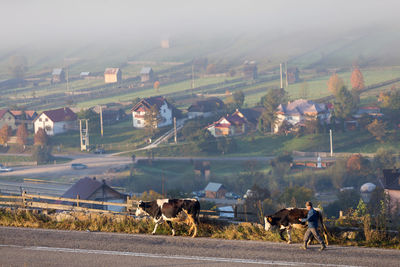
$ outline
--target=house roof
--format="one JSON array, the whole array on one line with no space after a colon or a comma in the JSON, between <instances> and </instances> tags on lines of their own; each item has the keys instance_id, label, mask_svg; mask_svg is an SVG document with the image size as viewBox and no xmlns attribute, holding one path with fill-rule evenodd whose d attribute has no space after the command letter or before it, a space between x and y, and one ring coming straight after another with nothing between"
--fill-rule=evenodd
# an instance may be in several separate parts
<instances>
[{"instance_id":1,"label":"house roof","mask_svg":"<svg viewBox=\"0 0 400 267\"><path fill-rule=\"evenodd\" d=\"M0 119L8 112L10 111L7 109L1 109L0 112Z\"/></svg>"},{"instance_id":2,"label":"house roof","mask_svg":"<svg viewBox=\"0 0 400 267\"><path fill-rule=\"evenodd\" d=\"M143 67L140 72L140 74L150 74L151 71L152 73L152 68L150 67Z\"/></svg>"},{"instance_id":3,"label":"house roof","mask_svg":"<svg viewBox=\"0 0 400 267\"><path fill-rule=\"evenodd\" d=\"M81 71L80 76L89 76L90 74L90 72L82 72Z\"/></svg>"},{"instance_id":4,"label":"house roof","mask_svg":"<svg viewBox=\"0 0 400 267\"><path fill-rule=\"evenodd\" d=\"M292 102L290 102L286 105L282 105L282 104L278 106L277 111L279 113L287 115L304 115L316 113L318 114L319 113L327 111L326 105L322 103L315 103L314 101L302 99L299 99Z\"/></svg>"},{"instance_id":5,"label":"house roof","mask_svg":"<svg viewBox=\"0 0 400 267\"><path fill-rule=\"evenodd\" d=\"M95 178L84 177L86 178L81 179L78 181L62 195L62 197L67 198L77 198L77 194L80 197L78 198L87 200L88 199L99 189L103 186L107 187L111 190L121 195L123 195L106 184L104 180L102 182L98 180L94 177Z\"/></svg>"},{"instance_id":6,"label":"house roof","mask_svg":"<svg viewBox=\"0 0 400 267\"><path fill-rule=\"evenodd\" d=\"M26 119L31 120L35 119L37 115L36 111L32 110L24 110L26 111L18 110L11 110L10 112L16 117L18 117L22 115L24 113L26 115Z\"/></svg>"},{"instance_id":7,"label":"house roof","mask_svg":"<svg viewBox=\"0 0 400 267\"><path fill-rule=\"evenodd\" d=\"M188 108L188 112L212 112L217 111L221 109L223 109L224 105L223 101L216 97L211 97L213 98L208 98L203 100L199 100L194 103Z\"/></svg>"},{"instance_id":8,"label":"house roof","mask_svg":"<svg viewBox=\"0 0 400 267\"><path fill-rule=\"evenodd\" d=\"M222 184L218 183L209 182L207 186L205 187L204 191L208 191L215 192L219 191L223 186Z\"/></svg>"},{"instance_id":9,"label":"house roof","mask_svg":"<svg viewBox=\"0 0 400 267\"><path fill-rule=\"evenodd\" d=\"M53 110L43 111L42 114L44 114L50 119L54 122L69 121L73 121L77 120L77 116L70 108L66 107L64 108L62 108ZM40 117L39 115L35 120Z\"/></svg>"},{"instance_id":10,"label":"house roof","mask_svg":"<svg viewBox=\"0 0 400 267\"><path fill-rule=\"evenodd\" d=\"M114 74L116 74L121 70L118 68L106 68L104 74L112 74L110 75Z\"/></svg>"},{"instance_id":11,"label":"house roof","mask_svg":"<svg viewBox=\"0 0 400 267\"><path fill-rule=\"evenodd\" d=\"M54 70L53 68L52 75L61 75L61 74L63 71L63 69L61 68L55 68Z\"/></svg>"},{"instance_id":12,"label":"house roof","mask_svg":"<svg viewBox=\"0 0 400 267\"><path fill-rule=\"evenodd\" d=\"M149 109L153 106L156 105L157 108L160 109L162 105L166 102L169 107L170 107L170 105L165 98L160 96L156 96L156 97L145 98L140 100L131 110L131 111L135 111L141 107L144 107L145 109Z\"/></svg>"},{"instance_id":13,"label":"house roof","mask_svg":"<svg viewBox=\"0 0 400 267\"><path fill-rule=\"evenodd\" d=\"M232 124L238 125L242 125L247 123L247 120L243 114L238 110L235 111L235 112L227 117L227 120Z\"/></svg>"},{"instance_id":14,"label":"house roof","mask_svg":"<svg viewBox=\"0 0 400 267\"><path fill-rule=\"evenodd\" d=\"M255 108L242 109L241 112L244 115L248 122L255 124L257 124L259 119L261 115L265 109L264 107L253 107Z\"/></svg>"},{"instance_id":15,"label":"house roof","mask_svg":"<svg viewBox=\"0 0 400 267\"><path fill-rule=\"evenodd\" d=\"M63 69L61 68L55 68L54 70L53 68L52 75L61 75L61 74L63 71Z\"/></svg>"}]
</instances>

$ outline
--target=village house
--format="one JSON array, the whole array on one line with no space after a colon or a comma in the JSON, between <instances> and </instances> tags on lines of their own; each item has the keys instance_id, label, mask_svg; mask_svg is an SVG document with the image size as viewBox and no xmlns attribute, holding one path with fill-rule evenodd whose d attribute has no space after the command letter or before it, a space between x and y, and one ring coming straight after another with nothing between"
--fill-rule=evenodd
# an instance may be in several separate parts
<instances>
[{"instance_id":1,"label":"village house","mask_svg":"<svg viewBox=\"0 0 400 267\"><path fill-rule=\"evenodd\" d=\"M117 83L122 81L122 73L120 69L118 68L106 68L104 74L105 83Z\"/></svg>"},{"instance_id":2,"label":"village house","mask_svg":"<svg viewBox=\"0 0 400 267\"><path fill-rule=\"evenodd\" d=\"M277 116L274 126L274 133L278 132L280 127L285 120L290 126L297 126L303 124L307 120L315 120L319 119L321 123L329 123L330 117L330 112L326 105L322 103L316 103L310 100L299 99L284 105L279 105L276 112Z\"/></svg>"},{"instance_id":3,"label":"village house","mask_svg":"<svg viewBox=\"0 0 400 267\"><path fill-rule=\"evenodd\" d=\"M243 74L246 79L257 79L258 75L257 71L258 71L256 62L254 61L245 61L243 64Z\"/></svg>"},{"instance_id":4,"label":"village house","mask_svg":"<svg viewBox=\"0 0 400 267\"><path fill-rule=\"evenodd\" d=\"M142 83L147 82L149 82L153 81L154 77L154 73L151 67L143 67L140 72L141 80Z\"/></svg>"},{"instance_id":5,"label":"village house","mask_svg":"<svg viewBox=\"0 0 400 267\"><path fill-rule=\"evenodd\" d=\"M91 76L91 72L81 72L80 74L80 78L85 79L90 77Z\"/></svg>"},{"instance_id":6,"label":"village house","mask_svg":"<svg viewBox=\"0 0 400 267\"><path fill-rule=\"evenodd\" d=\"M52 83L56 83L65 82L65 72L63 68L54 68L52 72L52 77L51 81Z\"/></svg>"},{"instance_id":7,"label":"village house","mask_svg":"<svg viewBox=\"0 0 400 267\"><path fill-rule=\"evenodd\" d=\"M108 185L105 180L100 181L96 179L96 177L91 178L87 177L79 180L70 188L62 195L62 198L70 198L74 199L78 198L84 200L90 200L107 202L122 203L126 202L127 196L119 192ZM81 203L79 206L89 208L100 209L116 211L123 211L123 207L108 205L101 205L89 204Z\"/></svg>"},{"instance_id":8,"label":"village house","mask_svg":"<svg viewBox=\"0 0 400 267\"><path fill-rule=\"evenodd\" d=\"M207 186L206 186L204 190L205 192L205 197L208 198L219 198L217 199L225 198L225 195L227 192L226 188L221 184L219 183L209 182Z\"/></svg>"},{"instance_id":9,"label":"village house","mask_svg":"<svg viewBox=\"0 0 400 267\"><path fill-rule=\"evenodd\" d=\"M38 115L36 111L30 110L10 110L10 111L14 116L17 127L21 124L25 123L28 130L33 130L34 128L33 122Z\"/></svg>"},{"instance_id":10,"label":"village house","mask_svg":"<svg viewBox=\"0 0 400 267\"><path fill-rule=\"evenodd\" d=\"M217 121L207 127L207 129L214 137L229 136L241 135L245 133L248 125L248 122L244 115L238 110L236 110L233 114L225 116L224 116Z\"/></svg>"},{"instance_id":11,"label":"village house","mask_svg":"<svg viewBox=\"0 0 400 267\"><path fill-rule=\"evenodd\" d=\"M353 118L359 119L360 118L364 115L366 115L370 116L374 118L379 118L383 117L383 115L380 111L380 108L376 106L368 106L364 107L360 107L356 113L356 114L353 115Z\"/></svg>"},{"instance_id":12,"label":"village house","mask_svg":"<svg viewBox=\"0 0 400 267\"><path fill-rule=\"evenodd\" d=\"M91 109L96 113L99 114L102 112L102 116L103 124L106 125L111 125L116 123L126 118L127 115L122 108L118 106L114 106L110 107L106 105L102 105L101 109L100 110L100 106L96 106Z\"/></svg>"},{"instance_id":13,"label":"village house","mask_svg":"<svg viewBox=\"0 0 400 267\"><path fill-rule=\"evenodd\" d=\"M379 180L383 188L385 193L388 198L388 202L389 208L392 214L399 215L400 215L400 170L398 169L384 169L383 172L383 177Z\"/></svg>"},{"instance_id":14,"label":"village house","mask_svg":"<svg viewBox=\"0 0 400 267\"><path fill-rule=\"evenodd\" d=\"M225 106L223 102L223 101L216 97L211 97L205 99L199 100L194 103L187 109L188 113L187 114L189 119L191 119L197 117L209 117L213 115L219 111L223 110Z\"/></svg>"},{"instance_id":15,"label":"village house","mask_svg":"<svg viewBox=\"0 0 400 267\"><path fill-rule=\"evenodd\" d=\"M16 119L14 115L9 111L11 110L5 109L1 109L0 112L0 130L4 125L8 125L12 130L16 130L17 128Z\"/></svg>"},{"instance_id":16,"label":"village house","mask_svg":"<svg viewBox=\"0 0 400 267\"><path fill-rule=\"evenodd\" d=\"M167 49L170 48L170 44L169 39L165 39L161 40L161 44L160 42L161 48Z\"/></svg>"},{"instance_id":17,"label":"village house","mask_svg":"<svg viewBox=\"0 0 400 267\"><path fill-rule=\"evenodd\" d=\"M62 108L53 110L44 111L34 120L34 124L35 134L40 128L45 129L47 135L51 136L66 132L70 130L77 130L77 116L69 107Z\"/></svg>"},{"instance_id":18,"label":"village house","mask_svg":"<svg viewBox=\"0 0 400 267\"><path fill-rule=\"evenodd\" d=\"M171 104L169 104L165 98L160 96L156 96L158 97L153 97L141 99L131 110L133 118L133 128L145 128L145 117L146 113L150 111L151 107L156 106L158 111L160 120L157 127L163 127L172 124L172 120L173 108Z\"/></svg>"}]
</instances>

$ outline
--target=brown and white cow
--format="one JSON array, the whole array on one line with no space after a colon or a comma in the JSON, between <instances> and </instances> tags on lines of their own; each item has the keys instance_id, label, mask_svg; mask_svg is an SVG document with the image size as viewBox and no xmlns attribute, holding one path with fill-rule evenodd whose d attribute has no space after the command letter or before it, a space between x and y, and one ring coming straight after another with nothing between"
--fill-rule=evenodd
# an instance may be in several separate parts
<instances>
[{"instance_id":1,"label":"brown and white cow","mask_svg":"<svg viewBox=\"0 0 400 267\"><path fill-rule=\"evenodd\" d=\"M280 210L274 214L264 217L265 226L265 230L268 231L273 227L279 227L279 233L282 240L284 240L283 233L286 229L288 237L288 242L290 245L291 241L291 232L292 228L303 229L306 227L306 223L300 223L299 219L307 218L308 210L305 208L286 208ZM315 208L318 214L319 218L319 225L321 226L323 235L324 235L326 245L328 245L328 232L326 227L323 221L323 215L321 209ZM311 237L310 243L312 239Z\"/></svg>"},{"instance_id":2,"label":"brown and white cow","mask_svg":"<svg viewBox=\"0 0 400 267\"><path fill-rule=\"evenodd\" d=\"M199 219L200 205L199 201L195 199L159 199L152 201L140 201L137 208L136 212L136 216L146 215L152 217L155 223L155 226L152 235L156 232L158 225L165 221L166 221L172 230L172 235L175 236L175 231L172 225L172 222L184 221L187 224L191 226L189 230L189 234L194 230L192 237L195 237L197 234L197 227L199 223Z\"/></svg>"}]
</instances>

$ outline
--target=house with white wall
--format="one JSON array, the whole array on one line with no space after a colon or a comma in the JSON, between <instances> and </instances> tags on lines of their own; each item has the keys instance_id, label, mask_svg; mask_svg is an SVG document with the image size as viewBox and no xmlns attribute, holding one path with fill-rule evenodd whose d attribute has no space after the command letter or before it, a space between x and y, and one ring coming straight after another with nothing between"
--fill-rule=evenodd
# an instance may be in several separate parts
<instances>
[{"instance_id":1,"label":"house with white wall","mask_svg":"<svg viewBox=\"0 0 400 267\"><path fill-rule=\"evenodd\" d=\"M69 107L62 108L53 110L44 111L34 120L34 124L35 134L40 128L45 129L47 135L51 136L63 133L72 130L78 130L77 123L77 116Z\"/></svg>"},{"instance_id":2,"label":"house with white wall","mask_svg":"<svg viewBox=\"0 0 400 267\"><path fill-rule=\"evenodd\" d=\"M276 112L277 117L274 126L274 133L278 132L280 127L284 121L288 122L291 126L295 126L298 124L303 123L307 120L315 120L319 119L320 123L329 123L330 118L331 116L330 111L324 103L317 103L313 101L303 99L299 99L294 101L290 102L286 105L279 105Z\"/></svg>"},{"instance_id":3,"label":"house with white wall","mask_svg":"<svg viewBox=\"0 0 400 267\"><path fill-rule=\"evenodd\" d=\"M165 98L160 96L156 96L158 97L153 97L141 99L131 110L133 119L133 128L145 128L145 117L146 113L150 111L152 106L156 106L158 111L160 120L157 127L162 127L167 126L172 124L173 117L172 119L173 108L171 104L169 104Z\"/></svg>"}]
</instances>

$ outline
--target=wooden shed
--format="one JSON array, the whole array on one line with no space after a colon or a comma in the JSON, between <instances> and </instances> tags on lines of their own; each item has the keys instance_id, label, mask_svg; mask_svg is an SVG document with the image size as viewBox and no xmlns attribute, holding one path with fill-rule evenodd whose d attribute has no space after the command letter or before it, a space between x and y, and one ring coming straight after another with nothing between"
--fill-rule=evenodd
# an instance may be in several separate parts
<instances>
[{"instance_id":1,"label":"wooden shed","mask_svg":"<svg viewBox=\"0 0 400 267\"><path fill-rule=\"evenodd\" d=\"M56 83L65 82L66 81L65 76L65 72L63 68L54 68L52 72L52 77L51 81L52 83Z\"/></svg>"},{"instance_id":2,"label":"wooden shed","mask_svg":"<svg viewBox=\"0 0 400 267\"><path fill-rule=\"evenodd\" d=\"M206 198L225 198L225 195L227 192L226 188L221 184L220 183L216 183L210 182L205 188L204 190L206 195Z\"/></svg>"},{"instance_id":3,"label":"wooden shed","mask_svg":"<svg viewBox=\"0 0 400 267\"><path fill-rule=\"evenodd\" d=\"M122 73L120 69L118 68L106 68L104 74L105 83L117 83L121 81L122 81Z\"/></svg>"},{"instance_id":4,"label":"wooden shed","mask_svg":"<svg viewBox=\"0 0 400 267\"><path fill-rule=\"evenodd\" d=\"M141 80L141 82L149 82L153 81L154 75L154 73L151 67L143 67L140 72Z\"/></svg>"}]
</instances>

